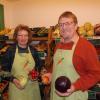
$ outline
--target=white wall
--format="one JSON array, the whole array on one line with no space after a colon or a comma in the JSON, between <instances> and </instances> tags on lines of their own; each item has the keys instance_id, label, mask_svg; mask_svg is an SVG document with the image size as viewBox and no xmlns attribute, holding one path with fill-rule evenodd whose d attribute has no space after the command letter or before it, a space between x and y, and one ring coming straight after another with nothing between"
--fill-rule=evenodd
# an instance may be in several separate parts
<instances>
[{"instance_id":1,"label":"white wall","mask_svg":"<svg viewBox=\"0 0 100 100\"><path fill-rule=\"evenodd\" d=\"M5 0L0 0L0 4L3 4L4 6L4 19L5 27L12 28L13 22L14 24L13 19L13 15L12 8L12 4L8 2Z\"/></svg>"},{"instance_id":2,"label":"white wall","mask_svg":"<svg viewBox=\"0 0 100 100\"><path fill-rule=\"evenodd\" d=\"M7 4L6 2L5 11L5 23L7 27L14 27L19 24L26 24L31 27L40 26L44 26L48 27L56 24L59 16L61 13L67 10L69 10L76 14L78 18L79 22L79 26L80 25L88 21L94 24L99 23L100 23L100 0L5 0L9 2Z\"/></svg>"}]
</instances>

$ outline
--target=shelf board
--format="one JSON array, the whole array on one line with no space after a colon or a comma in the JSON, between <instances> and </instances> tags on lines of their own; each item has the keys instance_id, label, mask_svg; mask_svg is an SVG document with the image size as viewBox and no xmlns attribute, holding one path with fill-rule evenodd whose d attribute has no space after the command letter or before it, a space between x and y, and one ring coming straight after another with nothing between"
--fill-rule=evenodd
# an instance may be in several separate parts
<instances>
[{"instance_id":1,"label":"shelf board","mask_svg":"<svg viewBox=\"0 0 100 100\"><path fill-rule=\"evenodd\" d=\"M37 41L46 40L47 42L48 38L49 37L34 37L33 36L32 41ZM10 44L14 43L13 39L8 39L10 40L5 40L7 44L8 43L9 44L10 42Z\"/></svg>"},{"instance_id":2,"label":"shelf board","mask_svg":"<svg viewBox=\"0 0 100 100\"><path fill-rule=\"evenodd\" d=\"M32 40L36 41L47 40L48 40L48 37L33 37Z\"/></svg>"},{"instance_id":3,"label":"shelf board","mask_svg":"<svg viewBox=\"0 0 100 100\"><path fill-rule=\"evenodd\" d=\"M92 37L86 37L88 41L89 40L95 40L100 39L100 36L94 36Z\"/></svg>"}]
</instances>

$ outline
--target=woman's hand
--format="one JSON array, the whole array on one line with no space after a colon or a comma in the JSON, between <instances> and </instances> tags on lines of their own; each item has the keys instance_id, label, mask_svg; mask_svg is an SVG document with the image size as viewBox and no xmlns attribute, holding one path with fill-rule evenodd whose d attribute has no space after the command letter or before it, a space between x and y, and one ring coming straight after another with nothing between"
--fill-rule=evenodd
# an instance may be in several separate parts
<instances>
[{"instance_id":1,"label":"woman's hand","mask_svg":"<svg viewBox=\"0 0 100 100\"><path fill-rule=\"evenodd\" d=\"M70 88L71 89L68 89L66 93L62 93L56 90L55 92L60 96L68 96L72 94L75 90L75 88L72 84Z\"/></svg>"},{"instance_id":2,"label":"woman's hand","mask_svg":"<svg viewBox=\"0 0 100 100\"><path fill-rule=\"evenodd\" d=\"M29 80L33 81L38 79L36 78L32 78L32 75L29 74L28 76Z\"/></svg>"},{"instance_id":3,"label":"woman's hand","mask_svg":"<svg viewBox=\"0 0 100 100\"><path fill-rule=\"evenodd\" d=\"M17 79L13 79L13 82L18 89L23 90L21 89L25 88L20 85L20 81Z\"/></svg>"}]
</instances>

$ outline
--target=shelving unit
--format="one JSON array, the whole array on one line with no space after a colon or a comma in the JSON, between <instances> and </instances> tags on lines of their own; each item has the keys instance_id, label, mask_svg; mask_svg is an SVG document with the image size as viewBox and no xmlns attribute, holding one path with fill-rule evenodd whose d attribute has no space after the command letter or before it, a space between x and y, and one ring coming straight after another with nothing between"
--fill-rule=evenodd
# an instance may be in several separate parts
<instances>
[{"instance_id":1,"label":"shelving unit","mask_svg":"<svg viewBox=\"0 0 100 100\"><path fill-rule=\"evenodd\" d=\"M48 63L48 67L49 66L51 57L50 52L50 45L52 38L52 31L51 30L53 29L49 28L48 35L46 36L41 36L33 37L32 39L33 43L35 41L46 41L47 43L47 56L45 60L47 60L44 62Z\"/></svg>"},{"instance_id":2,"label":"shelving unit","mask_svg":"<svg viewBox=\"0 0 100 100\"><path fill-rule=\"evenodd\" d=\"M45 37L41 36L41 37L36 36L38 37L34 37L32 38L33 42L36 41L46 41L47 43L47 56L44 60L45 67L47 70L47 66L48 67L52 64L51 59L51 51L50 46L52 39L52 29L50 28L48 32L48 35ZM45 99L46 100L47 99L49 94L50 86L40 85L41 88L40 89L42 93L41 95L43 95L42 98L44 100ZM42 87L42 91L41 89ZM43 52L42 51L42 53L43 53Z\"/></svg>"},{"instance_id":3,"label":"shelving unit","mask_svg":"<svg viewBox=\"0 0 100 100\"><path fill-rule=\"evenodd\" d=\"M33 37L32 39L33 41L37 41L46 40L47 42L48 38L49 37Z\"/></svg>"}]
</instances>

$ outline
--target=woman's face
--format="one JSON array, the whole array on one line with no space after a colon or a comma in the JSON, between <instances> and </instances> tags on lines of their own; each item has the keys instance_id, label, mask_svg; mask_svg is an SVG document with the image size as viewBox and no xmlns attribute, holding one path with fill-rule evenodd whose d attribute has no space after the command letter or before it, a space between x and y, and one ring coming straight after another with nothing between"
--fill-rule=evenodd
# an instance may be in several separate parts
<instances>
[{"instance_id":1,"label":"woman's face","mask_svg":"<svg viewBox=\"0 0 100 100\"><path fill-rule=\"evenodd\" d=\"M26 47L28 42L28 37L29 39L28 34L29 33L25 30L21 30L20 32L19 30L17 37L18 45L21 47Z\"/></svg>"},{"instance_id":2,"label":"woman's face","mask_svg":"<svg viewBox=\"0 0 100 100\"><path fill-rule=\"evenodd\" d=\"M71 40L76 32L77 26L73 21L73 19L72 18L68 18L64 17L60 19L59 22L60 34L62 38L67 40Z\"/></svg>"}]
</instances>

